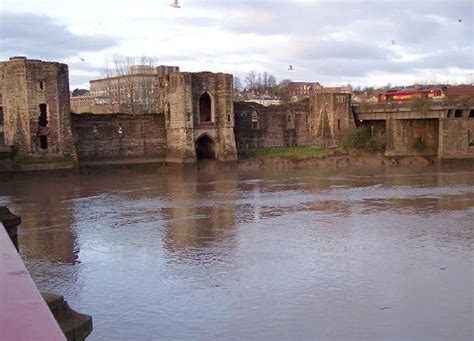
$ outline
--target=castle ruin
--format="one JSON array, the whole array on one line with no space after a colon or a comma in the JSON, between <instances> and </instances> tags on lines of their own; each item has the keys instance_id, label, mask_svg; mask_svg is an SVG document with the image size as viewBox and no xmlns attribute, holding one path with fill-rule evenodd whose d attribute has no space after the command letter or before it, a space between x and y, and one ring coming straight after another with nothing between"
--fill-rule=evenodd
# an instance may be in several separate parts
<instances>
[{"instance_id":1,"label":"castle ruin","mask_svg":"<svg viewBox=\"0 0 474 341\"><path fill-rule=\"evenodd\" d=\"M8 61L0 63L0 87L2 102L0 111L3 115L4 131L4 143L8 146L17 146L21 152L33 157L48 157L55 156L76 160L76 154L71 131L71 124L69 104L69 86L68 65L60 63L26 59L25 57L13 57Z\"/></svg>"},{"instance_id":2,"label":"castle ruin","mask_svg":"<svg viewBox=\"0 0 474 341\"><path fill-rule=\"evenodd\" d=\"M385 156L422 155L441 158L474 158L474 104L471 100L457 101L431 102L420 108L411 103L353 105L350 88L318 88L307 99L294 103L265 107L255 103L233 103L233 76L225 73L199 72L171 72L158 77L158 98L155 112L135 114L74 114L70 113L68 68L65 64L14 57L9 61L0 62L0 137L4 144L41 163L61 161L55 168L69 168L77 164L96 163L161 162L165 161L186 163L206 158L228 161L237 160L237 151L250 148L300 146L337 147L347 130L353 127L365 126L385 144Z\"/></svg>"},{"instance_id":3,"label":"castle ruin","mask_svg":"<svg viewBox=\"0 0 474 341\"><path fill-rule=\"evenodd\" d=\"M194 162L199 158L211 158L223 161L232 161L237 159L237 153L234 134L233 89L233 78L231 74L204 72L193 73L183 72L176 72L160 78L160 102L165 116L167 147L167 159L188 162Z\"/></svg>"}]
</instances>

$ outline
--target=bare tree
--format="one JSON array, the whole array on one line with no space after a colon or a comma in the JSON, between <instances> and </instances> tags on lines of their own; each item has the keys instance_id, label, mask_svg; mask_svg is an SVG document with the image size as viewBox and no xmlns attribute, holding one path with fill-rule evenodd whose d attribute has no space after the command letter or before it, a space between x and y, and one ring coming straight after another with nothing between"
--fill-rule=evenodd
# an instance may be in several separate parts
<instances>
[{"instance_id":1,"label":"bare tree","mask_svg":"<svg viewBox=\"0 0 474 341\"><path fill-rule=\"evenodd\" d=\"M284 102L290 102L292 99L292 95L289 86L292 81L288 79L285 79L281 81L277 87L276 92L277 96Z\"/></svg>"},{"instance_id":2,"label":"bare tree","mask_svg":"<svg viewBox=\"0 0 474 341\"><path fill-rule=\"evenodd\" d=\"M262 75L262 85L265 90L267 90L269 87L268 81L269 77L269 74L266 70Z\"/></svg>"},{"instance_id":3,"label":"bare tree","mask_svg":"<svg viewBox=\"0 0 474 341\"><path fill-rule=\"evenodd\" d=\"M105 85L104 90L106 95L112 103L119 106L119 110L125 112L133 114L140 113L150 113L155 112L158 102L158 79L153 59L146 57L141 57L138 64L134 58L115 55L112 60L106 62L102 72L104 77L103 81Z\"/></svg>"},{"instance_id":4,"label":"bare tree","mask_svg":"<svg viewBox=\"0 0 474 341\"><path fill-rule=\"evenodd\" d=\"M247 86L248 89L250 90L254 90L256 89L257 81L257 76L256 72L252 70L247 75L245 79Z\"/></svg>"},{"instance_id":5,"label":"bare tree","mask_svg":"<svg viewBox=\"0 0 474 341\"><path fill-rule=\"evenodd\" d=\"M267 81L268 85L266 85L270 88L274 88L276 86L277 82L277 81L274 75L270 74L269 73Z\"/></svg>"},{"instance_id":6,"label":"bare tree","mask_svg":"<svg viewBox=\"0 0 474 341\"><path fill-rule=\"evenodd\" d=\"M233 79L233 84L234 90L235 90L239 91L242 90L242 84L240 78L238 76L234 76Z\"/></svg>"}]
</instances>

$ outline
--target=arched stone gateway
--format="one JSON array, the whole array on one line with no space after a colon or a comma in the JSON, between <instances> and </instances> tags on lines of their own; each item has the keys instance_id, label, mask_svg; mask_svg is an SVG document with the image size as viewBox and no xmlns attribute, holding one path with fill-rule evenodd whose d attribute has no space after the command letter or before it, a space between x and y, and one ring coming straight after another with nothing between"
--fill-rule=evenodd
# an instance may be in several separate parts
<instances>
[{"instance_id":1,"label":"arched stone gateway","mask_svg":"<svg viewBox=\"0 0 474 341\"><path fill-rule=\"evenodd\" d=\"M216 151L216 145L213 139L206 135L203 135L197 140L195 144L196 148L196 155L197 159L215 159L217 158Z\"/></svg>"}]
</instances>

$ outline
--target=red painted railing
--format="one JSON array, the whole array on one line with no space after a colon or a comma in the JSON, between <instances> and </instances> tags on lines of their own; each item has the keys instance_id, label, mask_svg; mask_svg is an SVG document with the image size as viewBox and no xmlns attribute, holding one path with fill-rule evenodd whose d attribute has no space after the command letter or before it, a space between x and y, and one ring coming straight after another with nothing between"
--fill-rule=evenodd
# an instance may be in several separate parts
<instances>
[{"instance_id":1,"label":"red painted railing","mask_svg":"<svg viewBox=\"0 0 474 341\"><path fill-rule=\"evenodd\" d=\"M5 341L16 340L46 340L50 341L61 340L66 340L64 335L34 283L21 258L11 241L2 223L0 221L0 340Z\"/></svg>"}]
</instances>

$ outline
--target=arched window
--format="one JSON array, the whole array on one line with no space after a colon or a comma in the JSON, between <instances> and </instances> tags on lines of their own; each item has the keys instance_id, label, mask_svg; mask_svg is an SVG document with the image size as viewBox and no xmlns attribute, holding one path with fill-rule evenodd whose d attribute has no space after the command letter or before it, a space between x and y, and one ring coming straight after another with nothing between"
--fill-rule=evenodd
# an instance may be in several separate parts
<instances>
[{"instance_id":1,"label":"arched window","mask_svg":"<svg viewBox=\"0 0 474 341\"><path fill-rule=\"evenodd\" d=\"M211 98L207 92L206 92L201 95L201 96L199 100L199 107L200 121L203 122L211 122L212 120L212 102Z\"/></svg>"}]
</instances>

